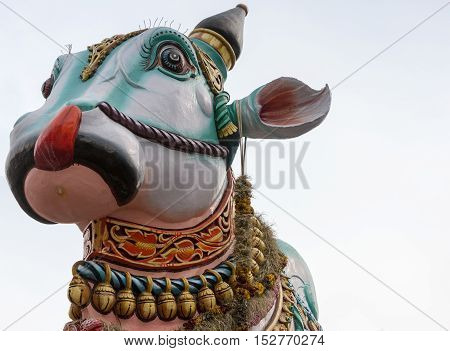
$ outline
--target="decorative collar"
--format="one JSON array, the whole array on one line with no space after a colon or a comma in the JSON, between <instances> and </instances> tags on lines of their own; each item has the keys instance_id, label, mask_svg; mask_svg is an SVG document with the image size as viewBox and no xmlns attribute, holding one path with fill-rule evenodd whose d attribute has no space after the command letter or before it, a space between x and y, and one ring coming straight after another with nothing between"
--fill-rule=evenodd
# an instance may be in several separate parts
<instances>
[{"instance_id":1,"label":"decorative collar","mask_svg":"<svg viewBox=\"0 0 450 351\"><path fill-rule=\"evenodd\" d=\"M180 229L165 229L135 224L112 218L105 218L91 221L84 231L84 260L100 260L140 270L149 271L168 270L177 271L205 265L224 254L229 250L233 242L234 234L234 210L233 195L234 181L230 170L227 175L228 179L228 186L218 206L212 215L198 225L190 228Z\"/></svg>"}]
</instances>

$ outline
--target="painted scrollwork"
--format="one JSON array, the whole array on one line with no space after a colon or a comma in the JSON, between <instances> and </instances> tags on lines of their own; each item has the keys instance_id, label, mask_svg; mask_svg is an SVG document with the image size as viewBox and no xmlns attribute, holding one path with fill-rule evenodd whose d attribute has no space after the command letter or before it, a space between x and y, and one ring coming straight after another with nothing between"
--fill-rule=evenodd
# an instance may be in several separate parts
<instances>
[{"instance_id":1,"label":"painted scrollwork","mask_svg":"<svg viewBox=\"0 0 450 351\"><path fill-rule=\"evenodd\" d=\"M234 228L231 220L234 210L231 186L219 205L214 215L204 222L193 228L178 230L166 230L144 226L122 221L112 218L104 218L92 221L84 231L84 259L89 260L100 258L107 261L120 263L133 268L147 270L170 269L177 270L200 265L210 261L224 253L230 248L234 234Z\"/></svg>"},{"instance_id":2,"label":"painted scrollwork","mask_svg":"<svg viewBox=\"0 0 450 351\"><path fill-rule=\"evenodd\" d=\"M201 50L198 46L194 44L194 47L196 51L199 64L204 75L211 90L214 94L218 94L223 90L223 86L224 80L222 74L208 54Z\"/></svg>"}]
</instances>

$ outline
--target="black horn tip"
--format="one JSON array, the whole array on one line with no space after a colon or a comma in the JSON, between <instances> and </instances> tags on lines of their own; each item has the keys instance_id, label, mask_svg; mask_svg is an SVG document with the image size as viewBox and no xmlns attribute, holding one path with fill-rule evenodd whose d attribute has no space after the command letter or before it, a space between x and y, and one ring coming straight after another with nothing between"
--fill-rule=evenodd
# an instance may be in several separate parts
<instances>
[{"instance_id":1,"label":"black horn tip","mask_svg":"<svg viewBox=\"0 0 450 351\"><path fill-rule=\"evenodd\" d=\"M239 4L235 6L238 8L240 8L244 10L245 14L246 17L248 14L248 9L247 5L246 5L242 3Z\"/></svg>"}]
</instances>

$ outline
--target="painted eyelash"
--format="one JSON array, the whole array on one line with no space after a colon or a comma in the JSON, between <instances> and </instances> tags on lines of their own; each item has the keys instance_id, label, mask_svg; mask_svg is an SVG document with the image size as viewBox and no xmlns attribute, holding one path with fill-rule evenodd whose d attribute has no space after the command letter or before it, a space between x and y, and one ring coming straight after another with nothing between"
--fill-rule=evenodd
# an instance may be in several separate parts
<instances>
[{"instance_id":1,"label":"painted eyelash","mask_svg":"<svg viewBox=\"0 0 450 351\"><path fill-rule=\"evenodd\" d=\"M149 56L153 56L154 47L158 47L160 43L165 42L169 42L180 48L183 52L189 63L194 66L196 70L199 70L196 54L192 46L191 41L179 32L172 28L166 28L162 27L160 28L156 28L156 30L147 40L142 46L142 53L146 58Z\"/></svg>"},{"instance_id":2,"label":"painted eyelash","mask_svg":"<svg viewBox=\"0 0 450 351\"><path fill-rule=\"evenodd\" d=\"M141 67L145 70L149 70L153 64L149 64L151 56L152 53L155 48L153 48L147 45L147 43L144 43L141 48L140 55L142 59L140 62ZM156 55L154 61L156 62Z\"/></svg>"}]
</instances>

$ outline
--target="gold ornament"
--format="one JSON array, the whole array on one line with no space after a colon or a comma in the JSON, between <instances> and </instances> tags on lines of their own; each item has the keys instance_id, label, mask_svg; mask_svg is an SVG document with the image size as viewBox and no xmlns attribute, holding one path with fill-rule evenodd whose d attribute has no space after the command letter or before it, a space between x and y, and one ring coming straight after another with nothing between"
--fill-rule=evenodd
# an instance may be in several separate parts
<instances>
[{"instance_id":1,"label":"gold ornament","mask_svg":"<svg viewBox=\"0 0 450 351\"><path fill-rule=\"evenodd\" d=\"M238 283L244 285L252 285L254 281L254 277L250 269L246 267L245 268L242 264L238 264L236 268L236 272L237 280Z\"/></svg>"},{"instance_id":2,"label":"gold ornament","mask_svg":"<svg viewBox=\"0 0 450 351\"><path fill-rule=\"evenodd\" d=\"M233 300L234 294L232 289L228 283L224 282L220 274L217 272L213 270L208 269L207 272L209 272L215 276L217 280L217 282L214 286L214 293L216 298L219 305L225 305L231 303Z\"/></svg>"},{"instance_id":3,"label":"gold ornament","mask_svg":"<svg viewBox=\"0 0 450 351\"><path fill-rule=\"evenodd\" d=\"M224 83L221 71L217 67L213 60L211 59L209 55L202 50L196 45L194 44L194 48L196 52L199 64L203 74L212 92L216 95L220 93L223 89L223 83Z\"/></svg>"},{"instance_id":4,"label":"gold ornament","mask_svg":"<svg viewBox=\"0 0 450 351\"><path fill-rule=\"evenodd\" d=\"M319 329L319 328L315 322L311 320L308 320L308 324L307 322L309 329L309 330L314 331L318 331Z\"/></svg>"},{"instance_id":5,"label":"gold ornament","mask_svg":"<svg viewBox=\"0 0 450 351\"><path fill-rule=\"evenodd\" d=\"M251 271L255 276L258 273L260 268L258 264L254 259L250 259L250 263Z\"/></svg>"},{"instance_id":6,"label":"gold ornament","mask_svg":"<svg viewBox=\"0 0 450 351\"><path fill-rule=\"evenodd\" d=\"M105 268L105 281L96 285L93 292L92 297L92 304L96 311L102 314L107 314L113 309L116 299L115 291L113 287L112 287L110 283L111 279L111 270L108 264L104 264Z\"/></svg>"},{"instance_id":7,"label":"gold ornament","mask_svg":"<svg viewBox=\"0 0 450 351\"><path fill-rule=\"evenodd\" d=\"M289 329L285 326L287 325L283 324L281 322L275 326L274 327L272 330L273 331L289 331Z\"/></svg>"},{"instance_id":8,"label":"gold ornament","mask_svg":"<svg viewBox=\"0 0 450 351\"><path fill-rule=\"evenodd\" d=\"M203 285L201 289L199 290L197 298L198 300L198 306L199 312L207 312L213 310L216 306L216 298L213 291L208 287L206 279L203 275L200 275Z\"/></svg>"},{"instance_id":9,"label":"gold ornament","mask_svg":"<svg viewBox=\"0 0 450 351\"><path fill-rule=\"evenodd\" d=\"M81 319L82 317L82 312L81 307L72 303L70 306L69 312L69 316L71 320L75 321Z\"/></svg>"},{"instance_id":10,"label":"gold ornament","mask_svg":"<svg viewBox=\"0 0 450 351\"><path fill-rule=\"evenodd\" d=\"M189 284L186 278L182 278L183 283L184 285L184 289L182 293L178 296L177 305L178 317L181 319L188 320L194 317L196 313L196 304L194 296L189 292Z\"/></svg>"},{"instance_id":11,"label":"gold ornament","mask_svg":"<svg viewBox=\"0 0 450 351\"><path fill-rule=\"evenodd\" d=\"M302 306L298 305L297 304L298 309L302 322L305 327L308 325L308 321L309 321L308 317L307 317L305 312Z\"/></svg>"},{"instance_id":12,"label":"gold ornament","mask_svg":"<svg viewBox=\"0 0 450 351\"><path fill-rule=\"evenodd\" d=\"M295 304L295 300L294 300L290 291L287 291L283 289L283 299L287 301L292 304Z\"/></svg>"},{"instance_id":13,"label":"gold ornament","mask_svg":"<svg viewBox=\"0 0 450 351\"><path fill-rule=\"evenodd\" d=\"M73 265L72 269L72 273L73 277L69 285L68 292L68 298L71 303L82 308L88 305L90 300L91 294L91 289L89 285L86 280L85 280L78 274L77 270L78 266L84 261L78 261Z\"/></svg>"},{"instance_id":14,"label":"gold ornament","mask_svg":"<svg viewBox=\"0 0 450 351\"><path fill-rule=\"evenodd\" d=\"M164 321L170 321L176 318L177 312L177 307L174 295L171 292L171 283L170 279L166 277L165 279L166 283L165 291L161 293L158 297L157 302L157 312L160 319Z\"/></svg>"},{"instance_id":15,"label":"gold ornament","mask_svg":"<svg viewBox=\"0 0 450 351\"><path fill-rule=\"evenodd\" d=\"M137 305L136 312L137 316L141 321L146 322L152 321L157 315L156 310L156 305L154 296L152 295L153 281L151 277L147 275L147 281L146 290L139 295L137 299Z\"/></svg>"},{"instance_id":16,"label":"gold ornament","mask_svg":"<svg viewBox=\"0 0 450 351\"><path fill-rule=\"evenodd\" d=\"M260 251L264 251L266 250L266 246L264 242L258 237L257 236L253 236L252 239L252 247L254 247L260 250Z\"/></svg>"},{"instance_id":17,"label":"gold ornament","mask_svg":"<svg viewBox=\"0 0 450 351\"><path fill-rule=\"evenodd\" d=\"M292 310L291 312L292 304L288 302L284 302L282 307L282 311L286 313L288 315L292 316L293 314Z\"/></svg>"},{"instance_id":18,"label":"gold ornament","mask_svg":"<svg viewBox=\"0 0 450 351\"><path fill-rule=\"evenodd\" d=\"M236 268L234 264L229 261L225 261L224 263L230 268L231 272L231 274L228 280L229 285L233 287L236 285Z\"/></svg>"},{"instance_id":19,"label":"gold ornament","mask_svg":"<svg viewBox=\"0 0 450 351\"><path fill-rule=\"evenodd\" d=\"M265 258L263 254L260 250L256 248L252 248L251 253L252 258L260 265L265 262Z\"/></svg>"},{"instance_id":20,"label":"gold ornament","mask_svg":"<svg viewBox=\"0 0 450 351\"><path fill-rule=\"evenodd\" d=\"M259 220L254 216L253 215L250 219L250 222L252 226L259 230L261 228L261 224ZM260 230L259 232L262 234L262 233Z\"/></svg>"},{"instance_id":21,"label":"gold ornament","mask_svg":"<svg viewBox=\"0 0 450 351\"><path fill-rule=\"evenodd\" d=\"M250 229L252 233L252 236L255 236L261 238L263 237L263 232L262 234L261 230L256 227L253 227Z\"/></svg>"},{"instance_id":22,"label":"gold ornament","mask_svg":"<svg viewBox=\"0 0 450 351\"><path fill-rule=\"evenodd\" d=\"M134 314L136 307L136 301L135 297L131 288L132 284L131 276L129 272L126 272L126 284L125 288L121 290L117 293L116 302L114 309L115 314L120 318L124 319L128 319Z\"/></svg>"},{"instance_id":23,"label":"gold ornament","mask_svg":"<svg viewBox=\"0 0 450 351\"><path fill-rule=\"evenodd\" d=\"M278 319L279 323L284 324L288 329L290 324L292 322L292 318L293 314L290 308L293 305L287 304L283 302L282 310Z\"/></svg>"},{"instance_id":24,"label":"gold ornament","mask_svg":"<svg viewBox=\"0 0 450 351\"><path fill-rule=\"evenodd\" d=\"M90 52L88 60L88 64L84 67L80 77L81 77L82 81L85 81L91 77L95 73L98 68L113 49L128 39L140 34L147 29L143 29L126 34L116 35L110 38L107 38L98 43L87 47Z\"/></svg>"},{"instance_id":25,"label":"gold ornament","mask_svg":"<svg viewBox=\"0 0 450 351\"><path fill-rule=\"evenodd\" d=\"M228 70L232 69L236 61L236 56L234 51L232 47L228 41L220 34L212 30L205 28L196 28L190 33L189 38L196 38L202 41L207 43L215 49L219 53L223 60Z\"/></svg>"},{"instance_id":26,"label":"gold ornament","mask_svg":"<svg viewBox=\"0 0 450 351\"><path fill-rule=\"evenodd\" d=\"M282 285L283 291L291 292L295 291L288 285L288 279L281 279L281 283Z\"/></svg>"},{"instance_id":27,"label":"gold ornament","mask_svg":"<svg viewBox=\"0 0 450 351\"><path fill-rule=\"evenodd\" d=\"M224 138L238 131L238 129L234 123L230 121L222 128L218 131L218 137L220 138Z\"/></svg>"}]
</instances>

